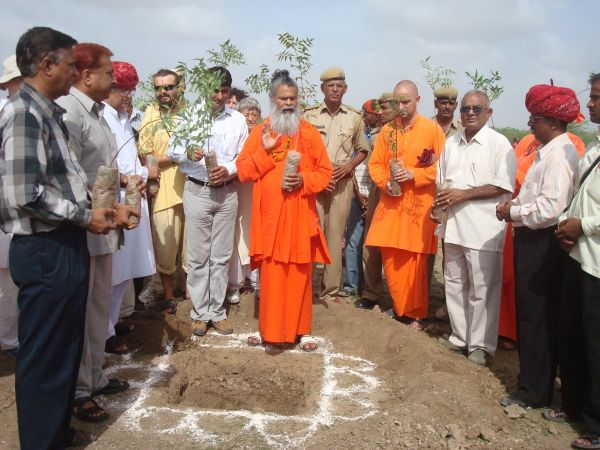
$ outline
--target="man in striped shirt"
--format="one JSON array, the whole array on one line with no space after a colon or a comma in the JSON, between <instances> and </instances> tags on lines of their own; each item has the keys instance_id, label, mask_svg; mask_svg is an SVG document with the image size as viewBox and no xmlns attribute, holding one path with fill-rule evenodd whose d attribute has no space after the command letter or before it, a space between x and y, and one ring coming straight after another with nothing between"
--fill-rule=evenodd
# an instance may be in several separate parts
<instances>
[{"instance_id":1,"label":"man in striped shirt","mask_svg":"<svg viewBox=\"0 0 600 450\"><path fill-rule=\"evenodd\" d=\"M67 445L78 445L95 440L96 436L69 428L73 397L81 353L88 283L89 255L86 244L86 229L97 234L106 233L120 223L126 225L129 209L120 209L117 213L111 208L91 209L90 195L86 187L87 178L69 144L68 132L62 120L63 109L54 103L55 99L67 93L77 73L72 48L76 41L63 33L44 27L36 27L29 30L20 38L16 48L17 61L24 82L19 92L12 97L0 116L0 227L6 233L13 233L9 256L11 275L19 290L19 349L16 360L15 387L21 449L63 448Z\"/></svg>"}]
</instances>

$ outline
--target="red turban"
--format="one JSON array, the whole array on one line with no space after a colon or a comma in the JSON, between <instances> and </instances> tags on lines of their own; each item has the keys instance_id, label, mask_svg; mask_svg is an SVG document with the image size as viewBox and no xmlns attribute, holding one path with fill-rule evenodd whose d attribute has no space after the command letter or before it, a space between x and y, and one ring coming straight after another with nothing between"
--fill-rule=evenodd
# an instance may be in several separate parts
<instances>
[{"instance_id":1,"label":"red turban","mask_svg":"<svg viewBox=\"0 0 600 450\"><path fill-rule=\"evenodd\" d=\"M538 84L530 88L526 96L525 101L526 108L530 113L555 118L568 123L577 119L580 114L580 104L574 91L568 88L542 84Z\"/></svg>"},{"instance_id":2,"label":"red turban","mask_svg":"<svg viewBox=\"0 0 600 450\"><path fill-rule=\"evenodd\" d=\"M139 82L139 78L136 70L134 66L126 62L114 61L112 64L114 73L115 83L115 87L121 89L130 90L134 90Z\"/></svg>"},{"instance_id":3,"label":"red turban","mask_svg":"<svg viewBox=\"0 0 600 450\"><path fill-rule=\"evenodd\" d=\"M362 107L363 111L370 113L377 114L381 114L381 108L378 103L377 99L370 99L365 102Z\"/></svg>"}]
</instances>

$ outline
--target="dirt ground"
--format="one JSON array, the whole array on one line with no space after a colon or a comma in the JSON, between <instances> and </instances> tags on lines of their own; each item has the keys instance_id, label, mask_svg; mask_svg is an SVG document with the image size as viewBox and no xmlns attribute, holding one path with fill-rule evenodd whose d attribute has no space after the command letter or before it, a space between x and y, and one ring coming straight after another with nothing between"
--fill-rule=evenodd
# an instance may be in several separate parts
<instances>
[{"instance_id":1,"label":"dirt ground","mask_svg":"<svg viewBox=\"0 0 600 450\"><path fill-rule=\"evenodd\" d=\"M133 353L122 356L109 355L106 366L110 376L129 380L131 388L121 395L96 398L110 413L110 420L98 425L86 424L73 420L75 426L99 433L101 438L89 448L108 449L179 449L304 448L309 449L384 448L567 449L577 433L570 425L555 424L542 419L540 410L529 411L522 418L510 419L497 402L514 389L518 372L517 352L499 351L489 368L480 368L459 355L451 354L436 343L437 337L449 331L449 324L431 319L426 332L418 332L392 319L377 308L372 311L356 310L349 302L341 304L314 302L313 333L319 340L319 351L309 354L294 349L275 356L265 354L263 347L251 348L244 344L248 334L256 330L258 305L252 293L243 294L240 305L230 306L229 315L235 329L234 336L219 336L212 330L203 338L191 339L190 301L179 303L178 315L164 317L153 310L138 315L135 330L126 340ZM14 361L6 355L0 355L0 449L17 449L18 442L14 396ZM431 301L432 311L443 302L438 258Z\"/></svg>"}]
</instances>

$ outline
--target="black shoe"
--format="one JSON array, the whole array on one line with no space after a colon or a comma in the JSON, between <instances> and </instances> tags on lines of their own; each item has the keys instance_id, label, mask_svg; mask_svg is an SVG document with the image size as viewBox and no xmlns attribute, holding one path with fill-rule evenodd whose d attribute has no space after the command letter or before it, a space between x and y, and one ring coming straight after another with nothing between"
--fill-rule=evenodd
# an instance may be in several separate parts
<instances>
[{"instance_id":1,"label":"black shoe","mask_svg":"<svg viewBox=\"0 0 600 450\"><path fill-rule=\"evenodd\" d=\"M368 299L360 298L355 301L354 306L359 309L373 310L377 303Z\"/></svg>"},{"instance_id":2,"label":"black shoe","mask_svg":"<svg viewBox=\"0 0 600 450\"><path fill-rule=\"evenodd\" d=\"M501 406L506 407L513 405L515 405L519 406L525 410L531 410L533 407L529 404L513 395L509 395L501 400L500 401Z\"/></svg>"}]
</instances>

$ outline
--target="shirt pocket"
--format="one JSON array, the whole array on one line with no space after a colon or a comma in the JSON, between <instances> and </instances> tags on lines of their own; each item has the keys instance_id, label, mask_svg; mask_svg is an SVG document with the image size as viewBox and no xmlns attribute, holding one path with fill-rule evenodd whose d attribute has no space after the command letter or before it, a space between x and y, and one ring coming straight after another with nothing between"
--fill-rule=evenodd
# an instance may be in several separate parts
<instances>
[{"instance_id":1,"label":"shirt pocket","mask_svg":"<svg viewBox=\"0 0 600 450\"><path fill-rule=\"evenodd\" d=\"M473 184L473 187L477 187L482 186L488 184L493 184L494 178L493 172L489 164L485 163L482 161L475 161L470 164L471 180Z\"/></svg>"},{"instance_id":2,"label":"shirt pocket","mask_svg":"<svg viewBox=\"0 0 600 450\"><path fill-rule=\"evenodd\" d=\"M338 138L340 143L340 148L342 148L345 152L349 154L353 151L353 135L354 130L351 128L343 128L340 129Z\"/></svg>"}]
</instances>

